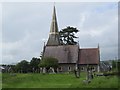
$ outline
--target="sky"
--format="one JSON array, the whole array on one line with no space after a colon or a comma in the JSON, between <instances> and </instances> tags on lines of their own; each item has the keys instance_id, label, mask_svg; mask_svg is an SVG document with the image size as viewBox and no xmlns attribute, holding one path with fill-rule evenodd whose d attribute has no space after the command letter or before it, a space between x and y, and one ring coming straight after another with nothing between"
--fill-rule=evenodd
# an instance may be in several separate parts
<instances>
[{"instance_id":1,"label":"sky","mask_svg":"<svg viewBox=\"0 0 120 90\"><path fill-rule=\"evenodd\" d=\"M44 41L46 44L49 35L51 20L52 20L53 6L53 2L6 2L2 3L2 7L0 4L0 18L2 18L2 23L0 20L0 24L2 28L1 32L0 37L3 37L0 40L0 44L2 51L0 51L1 55L0 58L3 60L0 63L5 64L10 64L17 63L23 60L25 60L29 61L34 57L39 57L43 49ZM80 48L97 48L99 42L100 52L100 57L101 61L106 60L118 58L118 3L116 2L57 2L56 4L55 2L58 25L59 30L60 30L68 26L72 26L77 28L80 32L76 34L79 38L76 40L79 41Z\"/></svg>"}]
</instances>

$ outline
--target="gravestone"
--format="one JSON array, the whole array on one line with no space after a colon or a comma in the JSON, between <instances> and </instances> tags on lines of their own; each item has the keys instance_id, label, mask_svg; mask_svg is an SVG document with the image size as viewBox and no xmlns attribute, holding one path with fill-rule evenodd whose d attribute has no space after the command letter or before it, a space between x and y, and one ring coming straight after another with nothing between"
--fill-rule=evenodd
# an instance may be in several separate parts
<instances>
[{"instance_id":1,"label":"gravestone","mask_svg":"<svg viewBox=\"0 0 120 90\"><path fill-rule=\"evenodd\" d=\"M93 78L93 74L91 70L89 70L87 71L87 75L86 79L88 80L92 80Z\"/></svg>"},{"instance_id":2,"label":"gravestone","mask_svg":"<svg viewBox=\"0 0 120 90\"><path fill-rule=\"evenodd\" d=\"M47 71L51 74L55 73L54 68L50 67L49 71Z\"/></svg>"},{"instance_id":3,"label":"gravestone","mask_svg":"<svg viewBox=\"0 0 120 90\"><path fill-rule=\"evenodd\" d=\"M87 71L86 80L83 80L84 83L89 84L93 78L92 68L91 70L91 68L87 68Z\"/></svg>"},{"instance_id":4,"label":"gravestone","mask_svg":"<svg viewBox=\"0 0 120 90\"><path fill-rule=\"evenodd\" d=\"M78 70L75 69L74 71L76 78L79 78L80 76L80 70L76 69Z\"/></svg>"},{"instance_id":5,"label":"gravestone","mask_svg":"<svg viewBox=\"0 0 120 90\"><path fill-rule=\"evenodd\" d=\"M46 72L46 68L44 66L43 70L43 74L47 73Z\"/></svg>"}]
</instances>

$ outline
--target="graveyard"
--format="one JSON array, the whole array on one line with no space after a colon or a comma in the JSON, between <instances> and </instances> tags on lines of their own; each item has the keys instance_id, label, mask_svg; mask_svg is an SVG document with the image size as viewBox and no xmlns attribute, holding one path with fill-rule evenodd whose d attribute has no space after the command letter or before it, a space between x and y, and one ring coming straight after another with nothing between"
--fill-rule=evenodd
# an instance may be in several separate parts
<instances>
[{"instance_id":1,"label":"graveyard","mask_svg":"<svg viewBox=\"0 0 120 90\"><path fill-rule=\"evenodd\" d=\"M49 74L45 73L47 74L33 73L15 73L17 74L3 73L2 76L2 88L118 88L118 77L116 75L108 76L94 76L94 77L91 81L90 83L87 83L83 81L86 80L86 74L85 72L81 72L80 77L78 78L75 77L74 73L65 73L59 74L61 73L57 74Z\"/></svg>"},{"instance_id":2,"label":"graveyard","mask_svg":"<svg viewBox=\"0 0 120 90\"><path fill-rule=\"evenodd\" d=\"M105 11L101 9L97 8L88 10L88 11L81 9L80 14L78 13L78 6L74 9L67 7L63 9L61 13L60 17L65 17L60 21L62 21L60 25L63 27L58 27L57 17L55 3L53 7L53 12L52 16L50 29L49 34L45 31L47 26L47 22L44 23L43 21L49 21L47 13L43 13L44 9L42 8L42 12L38 14L38 13L33 12L35 15L35 19L33 19L29 16L24 18L21 17L32 14L30 14L32 9L28 10L27 14L23 15L19 13L17 13L21 15L14 19L11 25L11 23L4 25L7 33L10 30L8 35L4 31L4 40L5 40L3 45L6 45L6 47L3 47L4 54L2 61L8 61L12 65L0 65L0 87L2 86L3 89L10 88L115 88L119 89L119 74L118 76L119 66L120 66L117 60L119 58L116 52L118 48L116 48L118 44L114 39L118 38L116 33L112 31L116 29L114 25L118 25L117 24L116 14L111 17L107 18L103 18L104 15L108 16L113 14L107 12L110 10L108 8L109 4L105 9ZM39 51L39 45L42 45L43 42L45 46L41 46L41 54ZM37 20L35 24L35 29L34 27L32 21ZM16 30L23 32L25 31L25 35L21 33L17 32ZM13 28L8 28L12 25L17 26ZM26 60L33 56L36 56L30 60ZM107 62L106 58L113 59ZM38 27L37 26L37 21L40 21ZM71 14L72 10L77 12ZM72 15L72 14L77 16L67 17ZM14 23L14 21L18 21L20 23ZM9 23L9 19L6 21L7 19L4 20ZM36 17L36 15L37 15L43 18ZM19 34L20 38L16 39ZM46 35L49 35L48 40ZM110 8L111 11L115 9ZM35 31L28 31L29 29ZM14 33L16 34L11 37L11 36ZM91 17L95 17L92 20ZM32 22L32 25L28 24ZM13 30L15 30L14 32L10 32ZM15 16L14 15L11 17L17 17ZM71 11L69 13L66 11ZM20 25L20 30L18 29ZM9 39L11 41L8 43ZM6 14L6 16L10 14ZM95 13L99 13L98 15ZM11 62L15 61L15 63ZM104 13L106 12L109 14ZM91 3L90 8L92 4ZM28 29L25 28L28 27ZM111 8L111 3L110 6ZM15 10L18 11L20 10ZM115 37L110 37L113 36ZM100 47L99 45L100 42ZM65 9L65 13L64 10Z\"/></svg>"}]
</instances>

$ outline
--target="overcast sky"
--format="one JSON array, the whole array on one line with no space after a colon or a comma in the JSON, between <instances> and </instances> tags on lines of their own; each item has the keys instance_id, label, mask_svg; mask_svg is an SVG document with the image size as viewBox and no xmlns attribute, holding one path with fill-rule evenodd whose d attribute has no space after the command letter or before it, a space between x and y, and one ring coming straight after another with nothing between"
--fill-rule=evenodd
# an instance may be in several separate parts
<instances>
[{"instance_id":1,"label":"overcast sky","mask_svg":"<svg viewBox=\"0 0 120 90\"><path fill-rule=\"evenodd\" d=\"M53 3L35 2L12 2L10 3L2 3L2 31L0 31L2 34L2 41L0 38L0 46L2 42L2 46L2 57L2 63L5 64L9 64L16 63L22 60L26 60L30 61L33 57L39 57L42 51L44 43L45 42L47 41L49 33L53 10ZM80 30L80 32L76 35L80 37L76 40L79 41L80 48L94 48L98 47L98 43L99 43L101 56L101 60L115 59L115 57L118 57L118 3L116 2L111 2L104 3L106 2L89 2L91 3L85 2L86 3L78 2L73 3L67 2L59 2L55 4L59 31L67 26L73 26ZM1 8L0 6L0 10L1 12Z\"/></svg>"}]
</instances>

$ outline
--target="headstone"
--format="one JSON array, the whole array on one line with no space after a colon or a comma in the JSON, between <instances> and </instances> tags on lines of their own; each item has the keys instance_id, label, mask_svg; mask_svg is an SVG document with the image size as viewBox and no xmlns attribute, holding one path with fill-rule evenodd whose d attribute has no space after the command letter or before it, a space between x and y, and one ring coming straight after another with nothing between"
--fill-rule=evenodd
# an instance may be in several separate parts
<instances>
[{"instance_id":1,"label":"headstone","mask_svg":"<svg viewBox=\"0 0 120 90\"><path fill-rule=\"evenodd\" d=\"M86 84L88 84L92 81L88 80L84 80L82 81Z\"/></svg>"},{"instance_id":2,"label":"headstone","mask_svg":"<svg viewBox=\"0 0 120 90\"><path fill-rule=\"evenodd\" d=\"M86 80L90 80L90 82L92 78L93 80L93 75L92 68L91 67L87 67L86 72L87 70L87 73Z\"/></svg>"},{"instance_id":3,"label":"headstone","mask_svg":"<svg viewBox=\"0 0 120 90\"><path fill-rule=\"evenodd\" d=\"M42 68L40 68L40 73L42 73Z\"/></svg>"},{"instance_id":4,"label":"headstone","mask_svg":"<svg viewBox=\"0 0 120 90\"><path fill-rule=\"evenodd\" d=\"M32 69L32 70L34 74L34 69L35 71L34 66Z\"/></svg>"},{"instance_id":5,"label":"headstone","mask_svg":"<svg viewBox=\"0 0 120 90\"><path fill-rule=\"evenodd\" d=\"M11 76L16 76L16 74L14 73L10 73Z\"/></svg>"},{"instance_id":6,"label":"headstone","mask_svg":"<svg viewBox=\"0 0 120 90\"><path fill-rule=\"evenodd\" d=\"M51 74L55 73L54 68L50 67L49 72Z\"/></svg>"},{"instance_id":7,"label":"headstone","mask_svg":"<svg viewBox=\"0 0 120 90\"><path fill-rule=\"evenodd\" d=\"M44 66L43 71L43 73L46 73L46 68Z\"/></svg>"},{"instance_id":8,"label":"headstone","mask_svg":"<svg viewBox=\"0 0 120 90\"><path fill-rule=\"evenodd\" d=\"M80 71L75 69L74 71L76 78L79 78L80 76Z\"/></svg>"},{"instance_id":9,"label":"headstone","mask_svg":"<svg viewBox=\"0 0 120 90\"><path fill-rule=\"evenodd\" d=\"M57 73L59 73L59 68L57 68Z\"/></svg>"}]
</instances>

